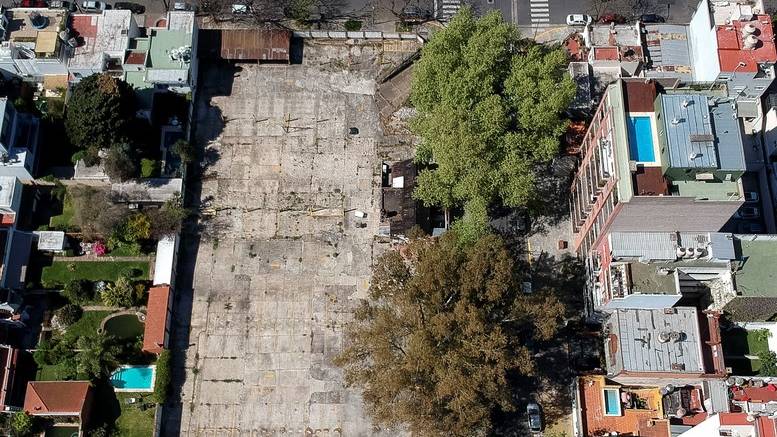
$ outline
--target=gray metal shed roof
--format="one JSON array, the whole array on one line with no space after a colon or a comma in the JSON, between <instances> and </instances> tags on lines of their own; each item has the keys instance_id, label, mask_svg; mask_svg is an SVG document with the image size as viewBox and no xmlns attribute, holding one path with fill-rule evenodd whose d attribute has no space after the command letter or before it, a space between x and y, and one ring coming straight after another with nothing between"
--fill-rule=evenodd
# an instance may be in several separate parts
<instances>
[{"instance_id":1,"label":"gray metal shed roof","mask_svg":"<svg viewBox=\"0 0 777 437\"><path fill-rule=\"evenodd\" d=\"M666 232L612 232L610 235L610 247L613 258L640 258L648 260L674 260L676 257L676 239L674 233Z\"/></svg>"},{"instance_id":2,"label":"gray metal shed roof","mask_svg":"<svg viewBox=\"0 0 777 437\"><path fill-rule=\"evenodd\" d=\"M664 309L618 309L611 315L612 333L617 336L619 353L624 370L639 372L661 372L696 373L704 371L701 349L697 310L692 307L677 307ZM658 338L661 332L681 332L680 339L663 342Z\"/></svg>"},{"instance_id":3,"label":"gray metal shed roof","mask_svg":"<svg viewBox=\"0 0 777 437\"><path fill-rule=\"evenodd\" d=\"M663 94L661 98L663 111L663 123L669 151L670 166L684 168L718 168L718 163L710 114L707 97L698 95L669 95Z\"/></svg>"},{"instance_id":4,"label":"gray metal shed roof","mask_svg":"<svg viewBox=\"0 0 777 437\"><path fill-rule=\"evenodd\" d=\"M736 256L733 238L733 234L723 233L710 233L710 254L712 258L720 260L732 260L736 259Z\"/></svg>"},{"instance_id":5,"label":"gray metal shed roof","mask_svg":"<svg viewBox=\"0 0 777 437\"><path fill-rule=\"evenodd\" d=\"M716 143L719 160L719 168L722 170L737 170L744 171L746 167L740 118L737 118L736 112L731 103L724 102L710 107L710 111L712 118L713 131L717 139Z\"/></svg>"},{"instance_id":6,"label":"gray metal shed roof","mask_svg":"<svg viewBox=\"0 0 777 437\"><path fill-rule=\"evenodd\" d=\"M649 58L651 62L651 69L646 72L647 77L677 77L685 79L691 79L693 70L688 39L688 26L673 24L645 24L645 42Z\"/></svg>"}]
</instances>

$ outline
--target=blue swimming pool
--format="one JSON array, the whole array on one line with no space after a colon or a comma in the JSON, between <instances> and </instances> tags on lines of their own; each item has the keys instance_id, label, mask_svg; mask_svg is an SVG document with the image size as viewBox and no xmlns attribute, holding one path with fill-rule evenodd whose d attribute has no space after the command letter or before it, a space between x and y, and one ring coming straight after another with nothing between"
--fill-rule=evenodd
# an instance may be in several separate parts
<instances>
[{"instance_id":1,"label":"blue swimming pool","mask_svg":"<svg viewBox=\"0 0 777 437\"><path fill-rule=\"evenodd\" d=\"M619 416L621 413L621 408L620 401L619 390L615 389L604 389L604 398L605 414L612 416Z\"/></svg>"},{"instance_id":2,"label":"blue swimming pool","mask_svg":"<svg viewBox=\"0 0 777 437\"><path fill-rule=\"evenodd\" d=\"M124 366L114 371L110 379L112 385L116 391L153 391L155 375L155 366Z\"/></svg>"},{"instance_id":3,"label":"blue swimming pool","mask_svg":"<svg viewBox=\"0 0 777 437\"><path fill-rule=\"evenodd\" d=\"M654 147L654 142L652 122L650 116L630 116L627 118L628 122L629 148L631 159L638 162L652 163L656 161Z\"/></svg>"}]
</instances>

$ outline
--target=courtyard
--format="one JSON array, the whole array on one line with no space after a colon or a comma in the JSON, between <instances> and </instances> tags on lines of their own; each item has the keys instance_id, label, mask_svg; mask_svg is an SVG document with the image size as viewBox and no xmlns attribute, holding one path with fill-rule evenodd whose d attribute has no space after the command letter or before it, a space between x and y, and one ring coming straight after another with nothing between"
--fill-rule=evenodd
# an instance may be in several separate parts
<instances>
[{"instance_id":1,"label":"courtyard","mask_svg":"<svg viewBox=\"0 0 777 437\"><path fill-rule=\"evenodd\" d=\"M185 246L193 270L190 330L178 315L172 345L185 355L185 371L174 375L180 385L180 404L168 410L167 433L179 432L183 435L397 435L397 431L375 429L366 415L358 392L344 387L341 371L330 362L343 347L343 330L359 300L367 294L372 259L384 249L375 241L380 215L380 163L376 152L381 135L374 95L378 72L407 53L386 49L383 42L354 44L306 42L303 65L202 65L197 114L196 140L206 148L200 197L201 235L197 243ZM176 311L185 311L185 302Z\"/></svg>"}]
</instances>

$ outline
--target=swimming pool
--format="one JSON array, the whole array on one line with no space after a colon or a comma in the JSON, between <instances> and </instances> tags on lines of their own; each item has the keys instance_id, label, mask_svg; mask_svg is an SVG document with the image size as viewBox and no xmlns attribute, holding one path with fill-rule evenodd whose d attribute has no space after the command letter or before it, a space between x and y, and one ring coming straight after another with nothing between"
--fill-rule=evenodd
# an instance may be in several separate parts
<instances>
[{"instance_id":1,"label":"swimming pool","mask_svg":"<svg viewBox=\"0 0 777 437\"><path fill-rule=\"evenodd\" d=\"M619 390L610 388L604 388L604 397L605 415L612 416L621 416L621 408L620 401Z\"/></svg>"},{"instance_id":2,"label":"swimming pool","mask_svg":"<svg viewBox=\"0 0 777 437\"><path fill-rule=\"evenodd\" d=\"M629 116L627 119L628 126L629 146L631 160L644 163L652 163L656 161L655 154L652 121L650 116Z\"/></svg>"},{"instance_id":3,"label":"swimming pool","mask_svg":"<svg viewBox=\"0 0 777 437\"><path fill-rule=\"evenodd\" d=\"M115 391L136 392L153 392L155 376L155 366L122 366L111 374L110 382Z\"/></svg>"}]
</instances>

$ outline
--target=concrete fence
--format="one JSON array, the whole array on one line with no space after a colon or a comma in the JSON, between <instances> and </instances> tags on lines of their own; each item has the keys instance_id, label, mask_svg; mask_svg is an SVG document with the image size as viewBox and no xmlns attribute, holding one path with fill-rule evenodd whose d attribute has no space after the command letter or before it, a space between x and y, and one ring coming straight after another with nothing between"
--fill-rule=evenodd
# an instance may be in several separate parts
<instances>
[{"instance_id":1,"label":"concrete fence","mask_svg":"<svg viewBox=\"0 0 777 437\"><path fill-rule=\"evenodd\" d=\"M359 39L382 40L388 39L395 40L417 40L422 43L426 40L420 35L415 33L401 32L362 31L322 31L293 31L294 37L303 38L336 39Z\"/></svg>"}]
</instances>

